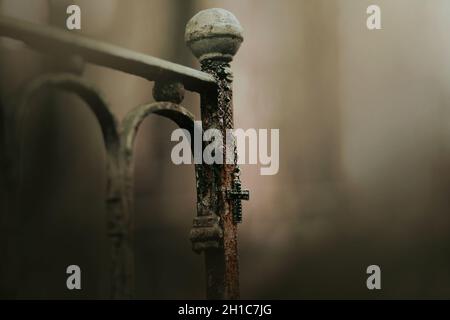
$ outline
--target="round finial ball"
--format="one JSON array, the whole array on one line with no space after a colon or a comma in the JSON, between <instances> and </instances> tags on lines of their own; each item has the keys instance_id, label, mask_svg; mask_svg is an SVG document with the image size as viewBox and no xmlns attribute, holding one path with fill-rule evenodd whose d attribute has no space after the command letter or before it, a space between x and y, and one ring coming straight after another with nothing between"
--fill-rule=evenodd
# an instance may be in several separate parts
<instances>
[{"instance_id":1,"label":"round finial ball","mask_svg":"<svg viewBox=\"0 0 450 320\"><path fill-rule=\"evenodd\" d=\"M243 30L239 22L233 14L226 10L218 8L214 8L201 11L194 16L186 25L185 40L193 53L200 61L207 59L216 59L230 61L238 50L243 40Z\"/></svg>"}]
</instances>

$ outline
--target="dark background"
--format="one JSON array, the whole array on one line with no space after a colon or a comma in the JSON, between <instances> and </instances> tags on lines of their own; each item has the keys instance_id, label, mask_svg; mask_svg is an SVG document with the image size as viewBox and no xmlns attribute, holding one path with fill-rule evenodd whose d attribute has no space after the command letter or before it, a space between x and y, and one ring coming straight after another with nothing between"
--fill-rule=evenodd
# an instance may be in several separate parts
<instances>
[{"instance_id":1,"label":"dark background","mask_svg":"<svg viewBox=\"0 0 450 320\"><path fill-rule=\"evenodd\" d=\"M280 128L280 172L273 176L259 176L259 166L243 165L242 183L251 190L251 201L244 203L244 221L239 230L239 241L242 298L450 298L450 103L449 99L450 69L450 2L443 0L386 0L212 1L100 0L92 1L0 0L0 13L38 23L64 26L66 6L76 2L82 9L82 34L196 68L198 64L184 45L184 25L195 13L205 8L221 7L234 13L244 28L244 42L233 63L236 128ZM21 161L12 164L21 171L17 194L12 194L2 185L1 201L14 199L14 211L1 210L0 254L0 298L109 298L109 243L106 235L105 190L105 153L99 127L90 111L75 96L50 92L36 97L26 123ZM136 298L204 298L204 260L192 252L188 235L195 212L195 180L192 166L174 166L170 159L170 133L176 126L161 118L152 118L145 121L137 137L135 168L136 230L135 234ZM20 95L20 89L37 75L66 68L60 61L39 54L15 41L0 39L0 93L6 133L14 96ZM86 64L82 75L100 90L119 119L137 105L151 101L152 83L126 74ZM366 267L372 264L380 265L382 273L382 290L374 292L366 289ZM366 28L366 7L377 3L382 9L382 30L370 31ZM66 266L78 264L82 271L82 291L66 290ZM190 93L183 104L192 112L199 116L199 98Z\"/></svg>"}]
</instances>

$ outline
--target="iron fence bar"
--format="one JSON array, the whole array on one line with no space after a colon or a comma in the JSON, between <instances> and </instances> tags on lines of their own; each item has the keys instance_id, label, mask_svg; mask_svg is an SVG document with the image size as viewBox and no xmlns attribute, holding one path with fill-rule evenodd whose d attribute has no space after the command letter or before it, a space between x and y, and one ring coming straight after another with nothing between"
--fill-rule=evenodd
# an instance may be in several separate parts
<instances>
[{"instance_id":1,"label":"iron fence bar","mask_svg":"<svg viewBox=\"0 0 450 320\"><path fill-rule=\"evenodd\" d=\"M128 229L129 209L125 200L125 191L122 171L123 167L120 155L120 137L117 122L106 103L95 88L76 75L64 74L52 74L40 76L29 83L16 102L14 108L16 131L15 129L14 158L20 161L22 157L22 148L24 128L23 124L29 107L28 102L39 91L50 88L74 93L82 99L94 114L101 128L106 152L106 161L105 165L107 170L106 193L106 202L108 236L111 241L111 298L131 298L132 260L132 254ZM16 179L20 183L22 179L18 173ZM20 170L20 166L15 170Z\"/></svg>"},{"instance_id":2,"label":"iron fence bar","mask_svg":"<svg viewBox=\"0 0 450 320\"><path fill-rule=\"evenodd\" d=\"M87 62L121 71L141 77L151 81L166 79L172 81L182 83L186 89L201 93L207 89L215 86L215 79L209 74L187 67L130 50L114 45L89 38L52 27L44 25L35 24L4 16L0 16L0 36L9 37L14 39L23 41L28 45L40 51L49 53L55 55L77 55L83 58Z\"/></svg>"},{"instance_id":3,"label":"iron fence bar","mask_svg":"<svg viewBox=\"0 0 450 320\"><path fill-rule=\"evenodd\" d=\"M229 192L234 190L233 181L239 181L238 169L236 162L228 163L224 161L224 164L204 165L199 166L196 171L197 175L198 211L191 234L194 252L204 252L205 259L207 299L236 299L240 297L239 280L239 269L237 239L237 222L233 216L233 211L238 209L237 203L228 197ZM230 63L237 52L243 40L241 25L234 15L223 9L214 8L201 11L194 16L188 23L186 27L185 39L193 54L199 59L203 71L212 75L216 79L218 90L210 90L201 95L201 116L203 130L214 129L220 130L223 138L223 150L234 150L234 157L236 161L236 153L234 143L227 140L229 130L233 129L232 76ZM233 146L226 145L231 142ZM229 156L225 155L224 160Z\"/></svg>"},{"instance_id":4,"label":"iron fence bar","mask_svg":"<svg viewBox=\"0 0 450 320\"><path fill-rule=\"evenodd\" d=\"M134 236L135 207L134 204L134 169L133 162L135 138L140 126L145 119L152 115L156 115L164 117L171 120L177 124L180 128L188 130L192 136L194 128L194 116L187 110L180 105L169 102L157 102L139 106L129 112L122 121L120 126L121 146L120 156L123 167L124 183L124 199L129 215L127 220L128 224L127 228L130 241L133 248ZM134 277L132 272L133 279L128 283L132 291L134 287ZM129 259L130 263L134 264L134 259Z\"/></svg>"}]
</instances>

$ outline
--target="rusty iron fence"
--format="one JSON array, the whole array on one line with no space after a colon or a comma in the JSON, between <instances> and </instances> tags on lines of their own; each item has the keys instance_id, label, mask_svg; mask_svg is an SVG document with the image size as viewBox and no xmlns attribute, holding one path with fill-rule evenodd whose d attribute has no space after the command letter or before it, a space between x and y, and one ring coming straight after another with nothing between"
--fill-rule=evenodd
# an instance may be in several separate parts
<instances>
[{"instance_id":1,"label":"rusty iron fence","mask_svg":"<svg viewBox=\"0 0 450 320\"><path fill-rule=\"evenodd\" d=\"M133 222L133 144L140 125L146 117L155 114L172 120L181 128L188 130L192 137L195 128L194 117L182 104L185 89L199 93L201 97L201 116L202 130L213 128L220 130L226 144L226 129L233 129L232 78L230 63L243 40L241 27L234 15L224 9L208 9L198 13L187 23L185 37L186 43L201 63L201 71L173 63L49 26L34 24L0 15L0 36L19 40L36 50L59 58L90 63L135 75L154 82L153 97L156 102L139 106L131 111L119 123L97 90L78 75L71 73L53 73L40 76L30 82L15 101L13 107L14 113L13 130L5 128L2 110L0 105L1 152L2 170L2 182L7 186L6 178L13 169L6 158L20 158L22 125L30 100L39 92L50 88L70 92L79 96L93 112L101 128L107 155L107 194L106 199L108 235L111 241L111 298L133 298L133 248L132 244ZM241 218L241 200L249 200L249 191L241 189L239 167L235 164L195 164L197 195L197 211L190 234L193 250L197 253L203 253L206 267L206 297L210 299L239 299L239 279L237 241L237 226Z\"/></svg>"}]
</instances>

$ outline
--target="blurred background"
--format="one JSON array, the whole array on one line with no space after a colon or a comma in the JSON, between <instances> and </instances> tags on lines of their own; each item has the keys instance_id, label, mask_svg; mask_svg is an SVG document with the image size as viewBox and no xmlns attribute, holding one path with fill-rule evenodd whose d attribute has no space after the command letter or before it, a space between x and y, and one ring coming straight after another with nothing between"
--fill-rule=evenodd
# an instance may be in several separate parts
<instances>
[{"instance_id":1,"label":"blurred background","mask_svg":"<svg viewBox=\"0 0 450 320\"><path fill-rule=\"evenodd\" d=\"M450 35L450 0L285 0L281 1L259 0L231 1L202 0L73 0L0 0L0 13L33 22L65 27L66 7L74 2L81 7L82 34L94 38L192 67L200 67L184 43L184 25L199 10L219 6L234 13L244 27L244 41L232 65L235 77L234 86L235 126L241 128L280 128L280 170L276 176L261 176L257 165L243 165L242 183L251 190L251 201L244 203L244 221L239 230L241 294L243 298L450 298ZM7 298L109 298L109 242L106 235L105 188L105 153L100 130L93 116L78 98L68 94L40 94L34 99L23 139L25 154L19 166L23 172L15 212L2 211L0 217L0 297ZM195 182L193 166L174 166L170 159L170 135L175 125L161 118L147 119L138 134L135 164L136 231L135 236L136 298L204 298L204 258L193 253L188 236L195 212ZM11 112L10 99L20 94L20 89L36 76L63 68L56 60L40 54L15 41L1 38L0 43L0 94L4 120ZM137 105L151 101L152 83L130 75L86 64L82 69L83 77L100 89L118 119ZM66 266L78 264L82 271L82 291L66 290ZM381 6L382 30L369 31L366 27L366 9L371 3ZM382 290L370 291L366 288L366 267L372 264L380 265ZM194 114L199 115L199 96L190 92L183 104ZM3 186L0 200L12 197Z\"/></svg>"}]
</instances>

